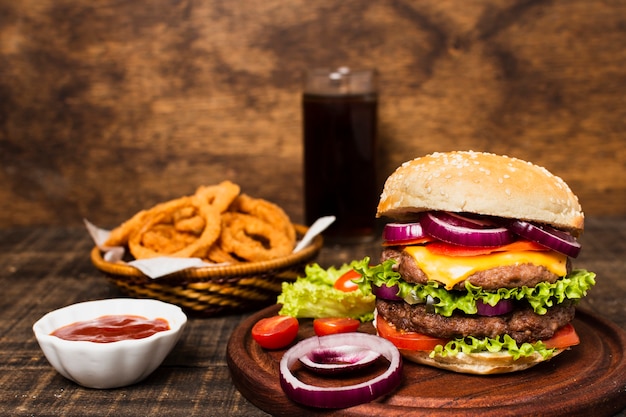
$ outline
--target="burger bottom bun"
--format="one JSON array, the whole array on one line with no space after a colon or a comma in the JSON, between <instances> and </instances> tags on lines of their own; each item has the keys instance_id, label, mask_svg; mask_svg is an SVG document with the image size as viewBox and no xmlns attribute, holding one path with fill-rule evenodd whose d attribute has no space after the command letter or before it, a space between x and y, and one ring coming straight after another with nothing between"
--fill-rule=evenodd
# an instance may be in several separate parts
<instances>
[{"instance_id":1,"label":"burger bottom bun","mask_svg":"<svg viewBox=\"0 0 626 417\"><path fill-rule=\"evenodd\" d=\"M507 373L519 371L529 368L547 360L542 357L539 353L526 357L521 357L516 360L509 354L505 352L486 352L466 354L460 353L454 356L447 356L435 355L432 359L429 355L430 351L416 351L400 349L402 356L408 360L413 362L460 373L484 375ZM561 353L564 350L556 350L549 359Z\"/></svg>"}]
</instances>

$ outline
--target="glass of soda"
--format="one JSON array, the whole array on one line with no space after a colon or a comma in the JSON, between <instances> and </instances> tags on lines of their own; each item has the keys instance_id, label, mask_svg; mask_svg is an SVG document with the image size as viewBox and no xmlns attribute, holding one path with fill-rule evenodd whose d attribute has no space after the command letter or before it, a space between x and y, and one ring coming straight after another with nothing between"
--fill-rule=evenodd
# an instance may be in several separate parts
<instances>
[{"instance_id":1,"label":"glass of soda","mask_svg":"<svg viewBox=\"0 0 626 417\"><path fill-rule=\"evenodd\" d=\"M359 243L374 239L376 223L375 215L380 191L377 187L376 175L377 157L377 115L378 97L376 85L376 71L372 69L352 70L346 67L333 69L314 69L307 71L302 101L303 111L304 185L305 219L310 226L319 216L336 215L336 220L324 233L325 239L332 243Z\"/></svg>"}]
</instances>

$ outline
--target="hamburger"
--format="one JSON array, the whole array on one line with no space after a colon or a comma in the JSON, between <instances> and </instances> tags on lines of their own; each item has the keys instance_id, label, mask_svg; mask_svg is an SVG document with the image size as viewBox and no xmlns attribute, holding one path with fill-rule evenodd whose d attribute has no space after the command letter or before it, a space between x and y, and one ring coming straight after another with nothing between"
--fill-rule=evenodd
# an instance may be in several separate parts
<instances>
[{"instance_id":1,"label":"hamburger","mask_svg":"<svg viewBox=\"0 0 626 417\"><path fill-rule=\"evenodd\" d=\"M584 216L577 197L563 180L541 167L515 158L480 152L459 151L446 153L435 153L406 162L386 180L377 210L377 217L389 218L383 232L383 248L379 265L361 267L362 282L369 282L376 297L375 326L378 334L394 343L407 360L461 373L488 374L519 371L548 360L580 342L572 323L575 313L575 305L595 283L595 274L581 269L573 269L571 259L579 255L581 246L578 240L584 229Z\"/></svg>"}]
</instances>

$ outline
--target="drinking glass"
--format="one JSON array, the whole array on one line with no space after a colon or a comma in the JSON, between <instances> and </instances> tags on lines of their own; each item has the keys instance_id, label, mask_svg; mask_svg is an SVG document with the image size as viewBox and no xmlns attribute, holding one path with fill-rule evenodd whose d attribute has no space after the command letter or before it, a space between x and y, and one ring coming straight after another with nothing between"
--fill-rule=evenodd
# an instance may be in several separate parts
<instances>
[{"instance_id":1,"label":"drinking glass","mask_svg":"<svg viewBox=\"0 0 626 417\"><path fill-rule=\"evenodd\" d=\"M302 101L303 110L304 154L304 185L305 217L307 224L312 224L317 218L328 215L336 215L336 220L324 233L326 240L335 243L357 243L373 239L376 225L375 214L379 196L376 179L377 151L377 118L378 96L376 85L376 71L372 69L352 70L346 67L334 69L314 69L307 71Z\"/></svg>"}]
</instances>

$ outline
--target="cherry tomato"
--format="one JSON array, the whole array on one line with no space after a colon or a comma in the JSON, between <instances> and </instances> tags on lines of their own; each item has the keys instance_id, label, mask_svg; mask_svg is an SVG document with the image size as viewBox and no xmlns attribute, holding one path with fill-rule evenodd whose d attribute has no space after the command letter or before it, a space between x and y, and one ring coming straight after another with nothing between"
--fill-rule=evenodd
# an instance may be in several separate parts
<instances>
[{"instance_id":1,"label":"cherry tomato","mask_svg":"<svg viewBox=\"0 0 626 417\"><path fill-rule=\"evenodd\" d=\"M268 349L280 349L285 347L294 341L297 335L299 327L298 321L295 317L275 315L271 317L260 319L253 327L251 331L253 339L262 347Z\"/></svg>"},{"instance_id":2,"label":"cherry tomato","mask_svg":"<svg viewBox=\"0 0 626 417\"><path fill-rule=\"evenodd\" d=\"M362 276L359 273L352 269L351 269L338 278L334 284L333 287L338 290L345 292L350 292L354 291L358 289L358 285L351 280L359 278Z\"/></svg>"},{"instance_id":3,"label":"cherry tomato","mask_svg":"<svg viewBox=\"0 0 626 417\"><path fill-rule=\"evenodd\" d=\"M313 325L316 336L322 336L332 334L353 332L357 330L360 324L359 320L353 318L343 317L336 318L318 318L313 321Z\"/></svg>"},{"instance_id":4,"label":"cherry tomato","mask_svg":"<svg viewBox=\"0 0 626 417\"><path fill-rule=\"evenodd\" d=\"M388 340L399 349L403 349L419 351L431 351L438 345L444 345L450 340L435 337L415 332L406 332L400 331L379 316L378 316L376 320L377 331L380 336Z\"/></svg>"},{"instance_id":5,"label":"cherry tomato","mask_svg":"<svg viewBox=\"0 0 626 417\"><path fill-rule=\"evenodd\" d=\"M567 324L556 331L554 335L549 339L543 341L547 348L553 348L562 349L579 344L580 342L579 338L572 324Z\"/></svg>"}]
</instances>

